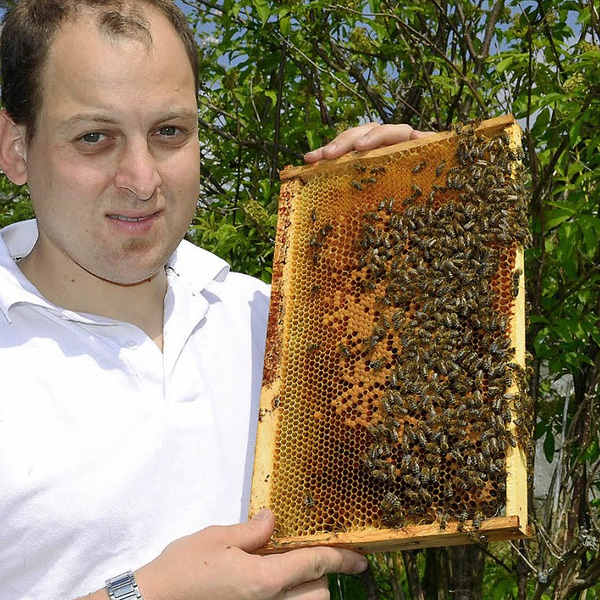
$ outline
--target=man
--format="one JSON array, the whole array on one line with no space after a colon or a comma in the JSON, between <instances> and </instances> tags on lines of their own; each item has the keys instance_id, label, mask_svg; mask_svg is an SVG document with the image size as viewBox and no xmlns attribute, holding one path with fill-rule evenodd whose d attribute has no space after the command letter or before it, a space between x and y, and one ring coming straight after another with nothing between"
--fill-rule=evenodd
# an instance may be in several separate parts
<instances>
[{"instance_id":1,"label":"man","mask_svg":"<svg viewBox=\"0 0 600 600\"><path fill-rule=\"evenodd\" d=\"M326 547L264 557L252 554L267 542L274 528L274 515L266 509L248 523L231 525L245 520L268 305L268 287L250 277L230 272L223 260L181 241L195 210L199 186L199 155L196 114L197 64L192 36L182 15L169 0L21 0L5 21L2 39L3 112L0 116L0 165L12 182L28 185L37 221L15 224L0 233L0 600L68 600L88 594L89 600L141 597L147 600L319 599L328 597L326 573L362 571L366 565L363 556ZM367 149L421 135L408 127L368 125L343 133L333 143L306 155L308 161L335 157L352 149ZM104 587L104 582L130 569L136 571Z\"/></svg>"}]
</instances>

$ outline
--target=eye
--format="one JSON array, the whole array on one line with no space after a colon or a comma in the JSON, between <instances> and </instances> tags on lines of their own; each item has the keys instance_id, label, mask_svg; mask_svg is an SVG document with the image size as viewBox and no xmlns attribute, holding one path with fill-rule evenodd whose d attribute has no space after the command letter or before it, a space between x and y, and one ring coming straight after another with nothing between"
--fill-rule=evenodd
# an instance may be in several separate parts
<instances>
[{"instance_id":1,"label":"eye","mask_svg":"<svg viewBox=\"0 0 600 600\"><path fill-rule=\"evenodd\" d=\"M177 135L182 132L181 131L180 129L174 126L163 126L165 127L161 127L158 131L159 134L168 137L172 137Z\"/></svg>"},{"instance_id":2,"label":"eye","mask_svg":"<svg viewBox=\"0 0 600 600\"><path fill-rule=\"evenodd\" d=\"M84 142L90 144L97 144L105 139L106 135L98 132L91 132L84 135L79 138Z\"/></svg>"},{"instance_id":3,"label":"eye","mask_svg":"<svg viewBox=\"0 0 600 600\"><path fill-rule=\"evenodd\" d=\"M164 125L157 128L153 134L154 140L159 144L161 144L166 147L177 148L184 146L188 141L190 137L189 128L176 125Z\"/></svg>"}]
</instances>

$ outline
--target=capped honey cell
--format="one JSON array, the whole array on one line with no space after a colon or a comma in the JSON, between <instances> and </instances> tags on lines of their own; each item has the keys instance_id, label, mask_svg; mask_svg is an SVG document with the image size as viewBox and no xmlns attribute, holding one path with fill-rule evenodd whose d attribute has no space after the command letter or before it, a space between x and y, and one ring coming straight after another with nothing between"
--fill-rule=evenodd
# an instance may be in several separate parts
<instances>
[{"instance_id":1,"label":"capped honey cell","mask_svg":"<svg viewBox=\"0 0 600 600\"><path fill-rule=\"evenodd\" d=\"M528 244L527 205L518 126L511 116L456 127L451 131L365 153L283 171L273 275L273 284L250 513L268 505L276 514L276 530L267 550L326 544L368 550L420 547L522 537L527 534L526 496L531 440L532 414L525 369L523 248Z\"/></svg>"}]
</instances>

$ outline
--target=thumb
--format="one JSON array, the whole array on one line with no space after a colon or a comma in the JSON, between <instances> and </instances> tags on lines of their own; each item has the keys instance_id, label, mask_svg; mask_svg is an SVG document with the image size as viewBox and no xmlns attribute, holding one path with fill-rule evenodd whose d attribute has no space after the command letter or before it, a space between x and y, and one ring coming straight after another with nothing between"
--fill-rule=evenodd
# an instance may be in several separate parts
<instances>
[{"instance_id":1,"label":"thumb","mask_svg":"<svg viewBox=\"0 0 600 600\"><path fill-rule=\"evenodd\" d=\"M244 551L250 553L254 552L264 546L269 540L273 532L275 524L275 520L273 512L266 508L262 508L258 512L252 519L247 522L231 526L231 533L234 537L231 541L238 547Z\"/></svg>"}]
</instances>

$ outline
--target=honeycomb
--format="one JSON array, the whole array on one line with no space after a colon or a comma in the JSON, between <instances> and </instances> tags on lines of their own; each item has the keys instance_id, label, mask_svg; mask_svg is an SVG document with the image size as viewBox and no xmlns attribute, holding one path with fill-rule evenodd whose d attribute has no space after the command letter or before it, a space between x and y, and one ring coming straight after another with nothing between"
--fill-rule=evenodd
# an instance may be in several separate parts
<instances>
[{"instance_id":1,"label":"honeycomb","mask_svg":"<svg viewBox=\"0 0 600 600\"><path fill-rule=\"evenodd\" d=\"M524 355L522 250L529 238L518 127L510 116L478 124L471 123L419 140L312 166L284 170L273 278L273 287L250 512L268 504L278 519L271 548L328 543L342 545L410 538L412 546L468 542L465 532L503 530L502 538L524 536L523 509L520 522L493 524L507 512L513 487L526 487L526 477L510 480L519 470L527 472L527 456L531 454L531 402L528 396ZM452 542L443 533L455 534Z\"/></svg>"}]
</instances>

